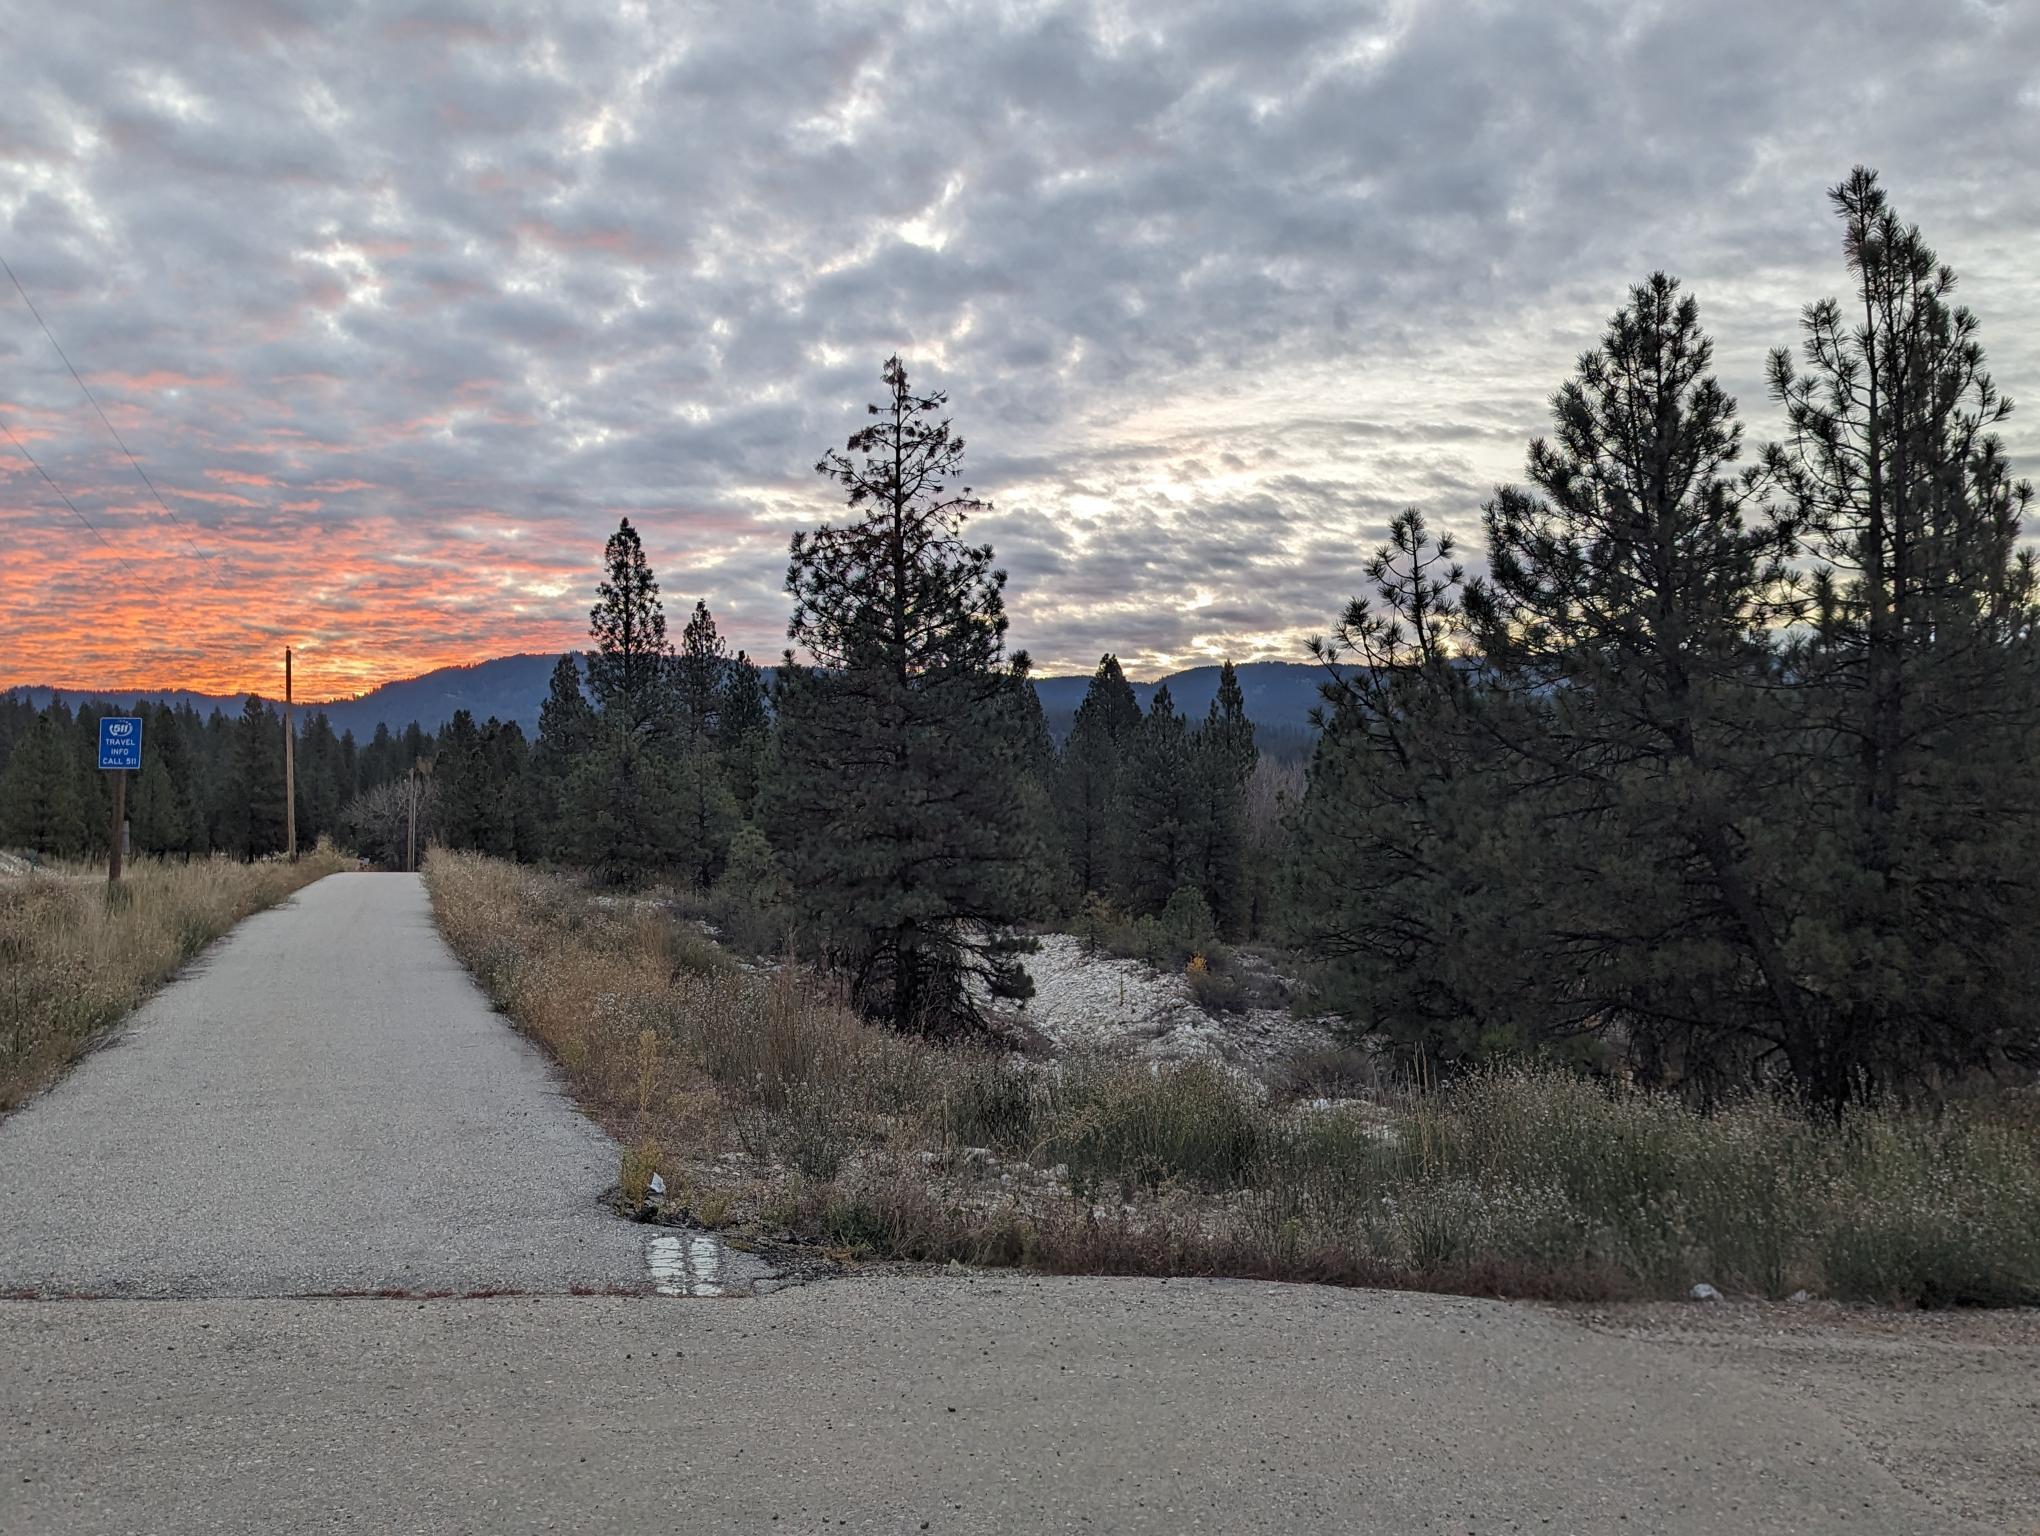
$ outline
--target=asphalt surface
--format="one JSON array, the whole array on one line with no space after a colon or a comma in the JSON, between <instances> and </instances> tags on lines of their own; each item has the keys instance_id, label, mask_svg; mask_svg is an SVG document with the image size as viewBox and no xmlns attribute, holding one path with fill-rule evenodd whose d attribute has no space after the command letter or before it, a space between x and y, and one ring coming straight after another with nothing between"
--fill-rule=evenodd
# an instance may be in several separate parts
<instances>
[{"instance_id":1,"label":"asphalt surface","mask_svg":"<svg viewBox=\"0 0 2040 1536\"><path fill-rule=\"evenodd\" d=\"M2037 1354L2030 1331L1933 1358L1796 1340L1789 1354L1582 1324L1545 1308L1301 1286L937 1274L844 1278L756 1296L719 1296L738 1257L622 1222L599 1206L617 1149L565 1102L542 1058L491 1012L438 937L415 879L338 875L242 927L50 1094L0 1126L0 1295L0 1385L0 1534L125 1533L806 1531L1008 1533L1824 1533L1877 1536L2040 1529L2040 1494L2026 1485Z\"/></svg>"},{"instance_id":2,"label":"asphalt surface","mask_svg":"<svg viewBox=\"0 0 2040 1536\"><path fill-rule=\"evenodd\" d=\"M598 1203L618 1172L617 1147L566 1100L543 1057L494 1013L437 933L421 881L411 875L339 874L312 884L285 905L247 920L42 1098L0 1124L0 1290L109 1296L267 1296L377 1289L558 1291L648 1284L643 1230L617 1219Z\"/></svg>"},{"instance_id":3,"label":"asphalt surface","mask_svg":"<svg viewBox=\"0 0 2040 1536\"><path fill-rule=\"evenodd\" d=\"M1913 1536L1983 1530L1908 1490L1833 1418L1786 1390L1660 1348L1599 1336L1551 1313L1493 1303L1234 1282L1055 1280L1003 1276L848 1279L745 1300L521 1298L470 1302L315 1301L0 1303L0 1529L9 1532L686 1532L1549 1533Z\"/></svg>"}]
</instances>

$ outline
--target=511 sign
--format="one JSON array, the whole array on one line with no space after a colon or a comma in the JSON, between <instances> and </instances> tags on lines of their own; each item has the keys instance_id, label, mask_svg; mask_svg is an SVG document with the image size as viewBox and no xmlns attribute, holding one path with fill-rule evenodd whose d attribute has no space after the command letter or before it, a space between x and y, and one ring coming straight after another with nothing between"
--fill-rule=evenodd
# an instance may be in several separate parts
<instances>
[{"instance_id":1,"label":"511 sign","mask_svg":"<svg viewBox=\"0 0 2040 1536\"><path fill-rule=\"evenodd\" d=\"M109 883L119 882L123 861L125 837L125 807L127 774L141 770L143 721L137 717L108 716L99 720L99 768L113 774L112 816L109 845Z\"/></svg>"}]
</instances>

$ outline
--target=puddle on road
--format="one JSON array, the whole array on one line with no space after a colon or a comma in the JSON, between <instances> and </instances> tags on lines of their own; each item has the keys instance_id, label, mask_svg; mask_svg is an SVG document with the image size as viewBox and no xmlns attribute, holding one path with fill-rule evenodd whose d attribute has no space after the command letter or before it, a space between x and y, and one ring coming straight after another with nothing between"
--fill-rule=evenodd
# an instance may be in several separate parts
<instances>
[{"instance_id":1,"label":"puddle on road","mask_svg":"<svg viewBox=\"0 0 2040 1536\"><path fill-rule=\"evenodd\" d=\"M661 1295L696 1297L747 1296L763 1294L778 1287L782 1277L759 1257L733 1250L717 1238L705 1234L684 1232L654 1236L648 1241L646 1257L656 1291Z\"/></svg>"}]
</instances>

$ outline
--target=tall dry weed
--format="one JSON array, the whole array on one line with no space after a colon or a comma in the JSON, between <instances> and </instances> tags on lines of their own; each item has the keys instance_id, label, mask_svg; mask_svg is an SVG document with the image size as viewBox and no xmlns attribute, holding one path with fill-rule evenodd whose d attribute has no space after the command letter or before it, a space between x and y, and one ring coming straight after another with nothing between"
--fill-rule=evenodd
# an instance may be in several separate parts
<instances>
[{"instance_id":1,"label":"tall dry weed","mask_svg":"<svg viewBox=\"0 0 2040 1536\"><path fill-rule=\"evenodd\" d=\"M455 948L511 1016L558 1055L582 1098L634 1151L628 1182L648 1181L657 1149L708 1158L740 1151L772 1188L755 1217L851 1253L1129 1274L1224 1274L1564 1298L1680 1295L1700 1279L1730 1291L1782 1296L1797 1288L1871 1301L2036 1302L2040 1291L2040 1125L1990 1105L1930 1117L1864 1110L1838 1125L1756 1097L1703 1114L1668 1096L1624 1090L1558 1070L1497 1071L1446 1084L1374 1085L1372 1102L1302 1107L1214 1065L1083 1059L1047 1064L896 1036L862 1022L827 979L800 965L746 971L709 946L683 912L604 900L566 880L471 855L435 854L426 872L441 923ZM730 1213L729 1189L711 1202L719 1222Z\"/></svg>"}]
</instances>

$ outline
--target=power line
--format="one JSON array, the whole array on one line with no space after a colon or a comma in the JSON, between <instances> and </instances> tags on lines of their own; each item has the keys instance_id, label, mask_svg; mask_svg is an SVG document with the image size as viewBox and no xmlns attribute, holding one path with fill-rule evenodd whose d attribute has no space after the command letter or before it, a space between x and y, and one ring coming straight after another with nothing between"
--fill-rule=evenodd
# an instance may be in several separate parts
<instances>
[{"instance_id":1,"label":"power line","mask_svg":"<svg viewBox=\"0 0 2040 1536\"><path fill-rule=\"evenodd\" d=\"M136 582L154 592L158 598L169 601L161 588L143 577L126 559L99 528L88 520L68 495L14 433L4 418L0 418L0 429L21 455L43 478L80 523L84 525L107 549Z\"/></svg>"},{"instance_id":2,"label":"power line","mask_svg":"<svg viewBox=\"0 0 2040 1536\"><path fill-rule=\"evenodd\" d=\"M117 444L160 508L178 526L194 556L209 566L209 579L218 587L217 556L206 556L192 538L187 524L172 510L106 414L59 342L8 262L0 255L0 268L4 270L45 335Z\"/></svg>"}]
</instances>

